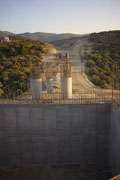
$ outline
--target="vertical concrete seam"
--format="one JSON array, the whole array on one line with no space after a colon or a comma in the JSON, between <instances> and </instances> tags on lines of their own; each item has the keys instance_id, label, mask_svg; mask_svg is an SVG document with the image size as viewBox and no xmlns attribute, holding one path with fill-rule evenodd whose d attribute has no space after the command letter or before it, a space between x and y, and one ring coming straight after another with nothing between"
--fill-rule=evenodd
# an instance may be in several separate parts
<instances>
[{"instance_id":1,"label":"vertical concrete seam","mask_svg":"<svg viewBox=\"0 0 120 180\"><path fill-rule=\"evenodd\" d=\"M43 124L43 145L44 147L42 148L45 148L45 114L46 106L44 105L42 110ZM43 155L44 153L44 159L43 157L44 161L44 165L45 164L47 163L45 155L46 155L45 149L44 152Z\"/></svg>"},{"instance_id":2,"label":"vertical concrete seam","mask_svg":"<svg viewBox=\"0 0 120 180\"><path fill-rule=\"evenodd\" d=\"M69 127L70 135L69 139L70 153L70 161L72 164L72 143L71 145L72 141L71 140L72 138L71 127L72 129L71 124L71 114L70 105L69 108L69 112L68 110L69 114L69 118L68 123L69 121ZM74 106L74 105L73 104L73 106Z\"/></svg>"},{"instance_id":3,"label":"vertical concrete seam","mask_svg":"<svg viewBox=\"0 0 120 180\"><path fill-rule=\"evenodd\" d=\"M58 167L58 123L57 112L57 110L55 114L56 116L56 154L57 156L56 167Z\"/></svg>"},{"instance_id":4,"label":"vertical concrete seam","mask_svg":"<svg viewBox=\"0 0 120 180\"><path fill-rule=\"evenodd\" d=\"M16 104L14 105L15 107L16 120L17 130L19 132L17 132L19 143L19 154L21 159L21 163L23 163L22 152L21 144L20 137L19 128L17 114L17 106L20 106Z\"/></svg>"},{"instance_id":5,"label":"vertical concrete seam","mask_svg":"<svg viewBox=\"0 0 120 180\"><path fill-rule=\"evenodd\" d=\"M6 140L8 135L6 125L6 124L5 120L6 122L5 117L5 110L3 110L4 120L4 127L5 135L4 133L5 146L6 148L8 145L7 140ZM9 160L9 151L7 147L6 150L7 157ZM8 106L10 106L9 104Z\"/></svg>"},{"instance_id":6,"label":"vertical concrete seam","mask_svg":"<svg viewBox=\"0 0 120 180\"><path fill-rule=\"evenodd\" d=\"M98 139L98 128L99 114L99 106L100 105L96 104L97 108L96 107L97 112L96 123L96 160L98 161L98 149L97 145ZM97 162L97 163L98 163L99 162Z\"/></svg>"},{"instance_id":7,"label":"vertical concrete seam","mask_svg":"<svg viewBox=\"0 0 120 180\"><path fill-rule=\"evenodd\" d=\"M107 143L108 149L108 161L110 165L109 159L110 157L110 130L111 122L112 108L112 104L109 104L109 112L107 109L107 131L108 145Z\"/></svg>"},{"instance_id":8,"label":"vertical concrete seam","mask_svg":"<svg viewBox=\"0 0 120 180\"><path fill-rule=\"evenodd\" d=\"M27 107L29 111L29 120L30 130L30 134L29 134L31 139L32 147L32 157L31 158L33 164L34 162L34 145L32 135L31 121L31 109L28 103L27 106Z\"/></svg>"}]
</instances>

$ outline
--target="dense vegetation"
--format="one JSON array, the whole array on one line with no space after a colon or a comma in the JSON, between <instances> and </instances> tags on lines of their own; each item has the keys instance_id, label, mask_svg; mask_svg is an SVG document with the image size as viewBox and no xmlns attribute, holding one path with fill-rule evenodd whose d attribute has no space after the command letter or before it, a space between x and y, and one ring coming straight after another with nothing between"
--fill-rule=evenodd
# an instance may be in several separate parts
<instances>
[{"instance_id":1,"label":"dense vegetation","mask_svg":"<svg viewBox=\"0 0 120 180\"><path fill-rule=\"evenodd\" d=\"M112 85L115 89L116 84L115 86L116 81L118 84L119 79L117 78L115 83L115 76L120 77L120 71L119 67L116 71L117 74L114 73L116 64L117 64L118 68L120 65L120 31L110 31L108 32L94 33L90 35L89 40L93 45L92 52L90 53L86 52L85 55L85 56L87 60L86 66L89 68L89 74L91 77L93 83L98 86L102 88L112 88Z\"/></svg>"},{"instance_id":2,"label":"dense vegetation","mask_svg":"<svg viewBox=\"0 0 120 180\"><path fill-rule=\"evenodd\" d=\"M13 92L21 93L21 91L24 91L27 87L27 83L30 76L32 70L36 65L39 67L40 67L42 58L44 57L45 53L51 46L41 41L36 41L21 37L13 36L10 37L10 42L0 42L0 95L6 96L8 93L9 91L9 94L13 95Z\"/></svg>"}]
</instances>

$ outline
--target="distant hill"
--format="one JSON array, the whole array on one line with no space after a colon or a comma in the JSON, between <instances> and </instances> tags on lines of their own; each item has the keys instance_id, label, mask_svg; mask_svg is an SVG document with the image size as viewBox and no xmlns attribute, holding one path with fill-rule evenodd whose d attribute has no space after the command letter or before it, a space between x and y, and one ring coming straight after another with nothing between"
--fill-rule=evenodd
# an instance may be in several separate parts
<instances>
[{"instance_id":1,"label":"distant hill","mask_svg":"<svg viewBox=\"0 0 120 180\"><path fill-rule=\"evenodd\" d=\"M14 33L6 31L0 31L0 38L8 36L14 35Z\"/></svg>"},{"instance_id":2,"label":"distant hill","mask_svg":"<svg viewBox=\"0 0 120 180\"><path fill-rule=\"evenodd\" d=\"M13 32L4 31L0 31L0 37L2 37L14 35L25 37L35 40L41 40L49 42L57 40L66 39L67 39L74 37L78 37L82 35L79 34L73 34L69 33L59 34L50 33L38 32L32 33L28 32L19 34L11 33Z\"/></svg>"},{"instance_id":3,"label":"distant hill","mask_svg":"<svg viewBox=\"0 0 120 180\"><path fill-rule=\"evenodd\" d=\"M50 43L56 47L57 48L62 48L66 49L73 46L75 42L79 39L84 39L88 38L89 35L87 33L86 35L82 35L77 37L73 37L68 39L64 39L52 41Z\"/></svg>"},{"instance_id":4,"label":"distant hill","mask_svg":"<svg viewBox=\"0 0 120 180\"><path fill-rule=\"evenodd\" d=\"M37 32L35 33L27 33L19 34L17 35L22 36L36 40L41 40L49 42L62 39L67 39L73 37L77 37L81 36L77 34L72 34L68 33L64 34L55 34L49 33Z\"/></svg>"},{"instance_id":5,"label":"distant hill","mask_svg":"<svg viewBox=\"0 0 120 180\"><path fill-rule=\"evenodd\" d=\"M38 40L49 41L49 38L55 35L53 34L47 33L43 33L39 32L33 33L25 32L27 33L16 34L19 36L26 37L34 40Z\"/></svg>"}]
</instances>

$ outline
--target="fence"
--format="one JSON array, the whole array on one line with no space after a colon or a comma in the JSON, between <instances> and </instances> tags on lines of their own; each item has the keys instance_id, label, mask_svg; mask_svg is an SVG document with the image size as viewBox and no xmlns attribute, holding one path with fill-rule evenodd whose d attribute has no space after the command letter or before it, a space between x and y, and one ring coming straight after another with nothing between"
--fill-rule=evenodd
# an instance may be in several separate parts
<instances>
[{"instance_id":1,"label":"fence","mask_svg":"<svg viewBox=\"0 0 120 180\"><path fill-rule=\"evenodd\" d=\"M35 103L44 104L82 104L99 103L114 103L118 110L120 109L120 91L108 91L110 92L102 91L95 91L83 93L75 94L73 94L72 98L68 99L63 99L60 93L52 93L54 94L43 93L42 97L43 98L38 100L36 99L32 99L32 96L30 91L27 91L20 95L16 93L15 92L14 96L9 96L6 98L0 98L0 103L3 104L37 104Z\"/></svg>"}]
</instances>

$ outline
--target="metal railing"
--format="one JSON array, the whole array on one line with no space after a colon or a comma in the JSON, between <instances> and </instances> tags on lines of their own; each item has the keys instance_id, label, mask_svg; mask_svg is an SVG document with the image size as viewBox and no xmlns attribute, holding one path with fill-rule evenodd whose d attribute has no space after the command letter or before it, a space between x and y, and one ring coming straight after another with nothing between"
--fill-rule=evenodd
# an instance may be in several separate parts
<instances>
[{"instance_id":1,"label":"metal railing","mask_svg":"<svg viewBox=\"0 0 120 180\"><path fill-rule=\"evenodd\" d=\"M0 97L0 104L84 104L103 103L113 103L113 104L118 111L120 111L120 90L113 90L105 91L107 90L97 91L96 90L84 92L78 93L73 93L72 98L64 98L63 100L61 93L56 93L56 92L52 94L46 93L46 91L43 91L42 95L42 99L33 99L30 90L29 83L26 87L21 89L21 91L16 90L16 91L13 92L9 91L6 95L5 97Z\"/></svg>"},{"instance_id":2,"label":"metal railing","mask_svg":"<svg viewBox=\"0 0 120 180\"><path fill-rule=\"evenodd\" d=\"M31 103L36 104L34 103L47 104L82 104L99 103L113 103L117 105L120 105L120 93L117 93L119 92L112 94L114 93L98 92L96 91L83 93L75 94L72 95L72 98L65 98L63 99L61 94L59 93L47 94L49 93L43 93L42 98L43 99L32 99L32 96L30 91L27 91L20 95L9 96L5 98L0 98L0 103L13 103L17 104L26 103Z\"/></svg>"}]
</instances>

